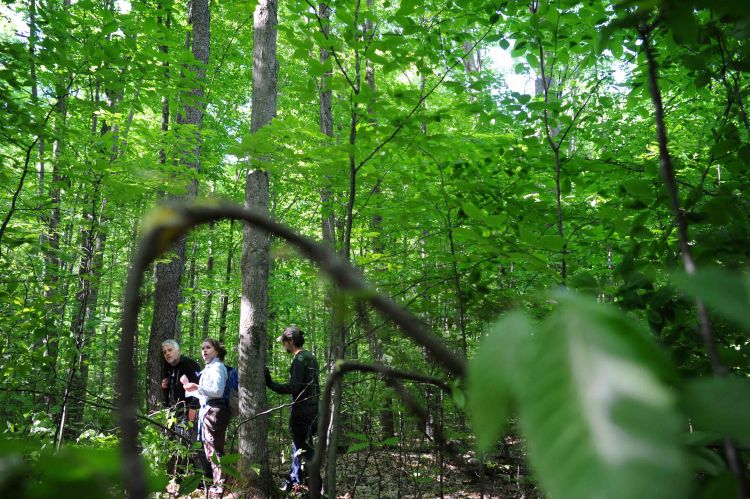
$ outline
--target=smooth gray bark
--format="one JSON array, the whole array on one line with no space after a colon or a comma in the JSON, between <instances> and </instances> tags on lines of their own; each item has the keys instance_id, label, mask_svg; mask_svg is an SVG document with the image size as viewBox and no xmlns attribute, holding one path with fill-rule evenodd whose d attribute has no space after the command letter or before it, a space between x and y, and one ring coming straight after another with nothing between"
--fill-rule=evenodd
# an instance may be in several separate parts
<instances>
[{"instance_id":1,"label":"smooth gray bark","mask_svg":"<svg viewBox=\"0 0 750 499\"><path fill-rule=\"evenodd\" d=\"M239 350L240 413L245 418L264 410L267 404L263 370L266 362L268 307L268 280L270 268L270 239L268 233L245 223L243 237L242 262L242 292L240 313ZM251 133L255 133L261 128L269 124L276 114L278 62L276 56L277 24L277 0L260 0L254 13L252 97ZM269 492L273 485L267 456L268 416L254 419L253 424L241 426L239 448L241 473ZM263 158L251 158L245 186L245 206L263 213L269 213L269 173L264 169ZM260 466L260 477L252 469L253 465Z\"/></svg>"}]
</instances>

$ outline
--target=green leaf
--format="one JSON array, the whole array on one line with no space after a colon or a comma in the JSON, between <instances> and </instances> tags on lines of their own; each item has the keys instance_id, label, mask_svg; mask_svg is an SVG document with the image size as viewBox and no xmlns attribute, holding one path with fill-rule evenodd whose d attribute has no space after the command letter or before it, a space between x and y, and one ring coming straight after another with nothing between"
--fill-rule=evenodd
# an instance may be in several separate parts
<instances>
[{"instance_id":1,"label":"green leaf","mask_svg":"<svg viewBox=\"0 0 750 499\"><path fill-rule=\"evenodd\" d=\"M684 273L678 273L672 276L672 280L678 288L695 298L701 299L708 307L724 318L750 332L750 324L747 319L747 311L750 306L750 295L747 278L741 275L733 274L719 268L707 268L698 270L691 277Z\"/></svg>"},{"instance_id":2,"label":"green leaf","mask_svg":"<svg viewBox=\"0 0 750 499\"><path fill-rule=\"evenodd\" d=\"M396 436L394 436L386 439L381 442L382 447L383 446L394 446L398 445L400 441L400 437Z\"/></svg>"},{"instance_id":3,"label":"green leaf","mask_svg":"<svg viewBox=\"0 0 750 499\"><path fill-rule=\"evenodd\" d=\"M560 251L563 247L565 243L565 239L558 235L544 235L538 240L537 245L539 248L554 251Z\"/></svg>"},{"instance_id":4,"label":"green leaf","mask_svg":"<svg viewBox=\"0 0 750 499\"><path fill-rule=\"evenodd\" d=\"M483 220L486 216L483 211L470 202L467 202L462 205L463 212L470 218L476 220Z\"/></svg>"},{"instance_id":5,"label":"green leaf","mask_svg":"<svg viewBox=\"0 0 750 499\"><path fill-rule=\"evenodd\" d=\"M680 440L680 432L683 422L676 408L675 396L666 381L674 378L673 368L648 333L617 310L574 295L560 293L560 309L546 323L534 342L520 389L521 421L528 441L530 461L537 471L541 484L550 496L560 499L590 497L655 499L682 498L686 495L690 476L685 453Z\"/></svg>"},{"instance_id":6,"label":"green leaf","mask_svg":"<svg viewBox=\"0 0 750 499\"><path fill-rule=\"evenodd\" d=\"M240 461L241 455L238 453L234 453L232 454L228 454L224 455L221 457L221 461L222 465L229 464L234 464Z\"/></svg>"},{"instance_id":7,"label":"green leaf","mask_svg":"<svg viewBox=\"0 0 750 499\"><path fill-rule=\"evenodd\" d=\"M524 365L518 361L522 356L526 341L531 335L531 327L526 317L521 313L513 313L491 326L489 333L482 341L477 354L469 364L467 379L467 407L476 438L477 449L487 451L494 445L502 434L509 411L511 395L513 391L514 375Z\"/></svg>"},{"instance_id":8,"label":"green leaf","mask_svg":"<svg viewBox=\"0 0 750 499\"><path fill-rule=\"evenodd\" d=\"M691 468L695 471L713 476L719 475L721 472L726 470L726 465L720 456L716 452L704 447L697 447L689 451L689 459L691 464Z\"/></svg>"},{"instance_id":9,"label":"green leaf","mask_svg":"<svg viewBox=\"0 0 750 499\"><path fill-rule=\"evenodd\" d=\"M370 446L369 442L359 442L353 444L347 449L347 453L353 453L367 448Z\"/></svg>"},{"instance_id":10,"label":"green leaf","mask_svg":"<svg viewBox=\"0 0 750 499\"><path fill-rule=\"evenodd\" d=\"M687 385L684 391L684 404L687 412L697 429L707 431L715 432L727 437L742 439L750 439L750 382L747 378L731 377L718 378L712 377L693 380Z\"/></svg>"},{"instance_id":11,"label":"green leaf","mask_svg":"<svg viewBox=\"0 0 750 499\"><path fill-rule=\"evenodd\" d=\"M623 182L622 184L626 191L638 199L645 202L649 202L654 199L655 199L656 195L652 182L648 180L633 179Z\"/></svg>"},{"instance_id":12,"label":"green leaf","mask_svg":"<svg viewBox=\"0 0 750 499\"><path fill-rule=\"evenodd\" d=\"M203 478L204 478L202 474L194 474L185 479L180 483L180 494L185 495L189 494L197 489L202 482Z\"/></svg>"},{"instance_id":13,"label":"green leaf","mask_svg":"<svg viewBox=\"0 0 750 499\"><path fill-rule=\"evenodd\" d=\"M575 273L570 279L570 286L580 291L580 292L592 294L596 293L599 289L599 284L593 273L586 271Z\"/></svg>"}]
</instances>

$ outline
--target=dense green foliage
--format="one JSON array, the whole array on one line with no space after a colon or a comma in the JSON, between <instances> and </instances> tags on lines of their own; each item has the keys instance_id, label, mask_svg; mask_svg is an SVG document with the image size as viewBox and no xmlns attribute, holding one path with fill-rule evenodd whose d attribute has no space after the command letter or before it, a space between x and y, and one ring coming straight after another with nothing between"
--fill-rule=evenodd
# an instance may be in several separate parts
<instances>
[{"instance_id":1,"label":"dense green foliage","mask_svg":"<svg viewBox=\"0 0 750 499\"><path fill-rule=\"evenodd\" d=\"M371 283L415 314L458 355L471 358L467 380L453 380L454 400L444 400L431 388L412 391L450 438L490 463L503 460L492 452L508 427L523 434L535 480L551 497L734 497L739 483L724 459L727 444L739 449L739 466L750 458L750 350L748 345L750 286L746 273L750 235L749 13L726 0L454 1L332 1L329 34L320 29L325 23L306 0L279 3L279 95L277 119L250 136L253 1L229 0L211 3L211 42L199 173L182 169L179 160L193 134L175 118L196 84L193 55L184 47L189 15L183 2L5 1L0 12L0 282L0 492L28 474L52 483L117 490L112 449L116 428L116 352L125 278L145 216L168 195L180 195L197 176L198 195L242 202L248 158L263 155L270 163L272 216L301 233L320 240L322 212L332 210L337 222L337 251L351 243L351 260ZM230 346L228 364L236 365L239 322L241 224L223 222L191 232L179 320L184 352L196 358L202 337L219 337ZM269 297L269 338L292 322L308 331L308 347L325 363L331 338L324 279L280 240L274 240ZM423 427L376 377L356 374L344 383L344 448L351 453L407 445ZM357 297L343 297L339 308L349 333L345 356L445 378L440 368L387 321L357 307ZM153 278L148 275L137 345L140 390L145 393L145 359L153 302ZM333 93L334 137L319 131L321 79ZM161 467L159 431L151 428L144 437L144 451L153 470ZM663 99L668 151L658 142L652 82ZM288 359L273 341L267 358L276 378L285 376ZM664 153L672 159L680 208L675 211L663 170ZM272 414L273 451L282 454L286 414ZM497 72L488 63L506 53L513 57L514 75ZM384 407L399 415L398 439L384 431ZM72 479L48 471L76 459L81 472ZM700 309L706 304L710 336L701 333ZM684 268L685 246L690 248L697 272ZM684 217L689 240L681 241L677 213ZM172 110L166 131L162 129L163 102ZM322 190L331 189L331 205L321 206ZM524 90L508 87L518 76L526 79ZM346 215L352 215L351 241L346 241ZM49 495L41 484L29 497ZM651 70L645 46L654 50ZM321 48L332 54L321 63Z\"/></svg>"}]
</instances>

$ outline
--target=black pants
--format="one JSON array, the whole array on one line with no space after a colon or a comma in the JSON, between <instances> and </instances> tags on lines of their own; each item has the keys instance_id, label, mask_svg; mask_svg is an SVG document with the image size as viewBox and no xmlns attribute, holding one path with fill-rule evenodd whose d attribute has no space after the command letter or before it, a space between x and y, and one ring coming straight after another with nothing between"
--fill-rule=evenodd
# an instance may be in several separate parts
<instances>
[{"instance_id":1,"label":"black pants","mask_svg":"<svg viewBox=\"0 0 750 499\"><path fill-rule=\"evenodd\" d=\"M289 425L293 440L291 467L289 477L290 483L295 484L304 481L301 471L302 465L302 458L309 462L313 458L314 450L312 443L312 438L317 432L317 411L293 413L290 419ZM297 455L301 449L301 455Z\"/></svg>"}]
</instances>

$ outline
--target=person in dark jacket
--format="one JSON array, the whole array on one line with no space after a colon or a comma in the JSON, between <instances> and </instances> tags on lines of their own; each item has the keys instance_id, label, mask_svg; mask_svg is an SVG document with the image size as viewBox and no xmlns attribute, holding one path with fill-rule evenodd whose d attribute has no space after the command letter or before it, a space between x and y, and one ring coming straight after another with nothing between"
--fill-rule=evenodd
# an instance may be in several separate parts
<instances>
[{"instance_id":1,"label":"person in dark jacket","mask_svg":"<svg viewBox=\"0 0 750 499\"><path fill-rule=\"evenodd\" d=\"M163 366L161 387L163 391L163 407L174 409L179 419L185 419L189 421L195 421L199 404L196 398L187 397L180 379L182 375L186 376L190 382L198 383L200 373L202 369L193 359L182 355L180 347L177 341L173 339L168 339L163 342L161 347L165 362Z\"/></svg>"},{"instance_id":2,"label":"person in dark jacket","mask_svg":"<svg viewBox=\"0 0 750 499\"><path fill-rule=\"evenodd\" d=\"M190 382L198 382L201 369L195 360L181 354L180 344L175 339L167 339L161 344L162 353L165 361L162 369L161 384L163 395L163 406L174 411L176 422L172 429L183 438L176 437L187 447L191 446L197 441L196 418L199 407L199 400L187 396L180 378L184 375ZM191 460L196 467L205 473L208 469L208 463L204 458L202 450L192 451ZM170 475L175 475L177 471L184 472L184 462L181 466L177 455L170 457L167 466L167 470Z\"/></svg>"},{"instance_id":3,"label":"person in dark jacket","mask_svg":"<svg viewBox=\"0 0 750 499\"><path fill-rule=\"evenodd\" d=\"M314 354L302 348L304 344L304 333L298 326L288 326L276 340L282 342L286 352L293 356L290 368L290 380L286 383L277 383L272 380L269 369L265 367L265 378L266 386L277 393L291 395L292 404L289 425L292 436L292 459L291 468L288 478L282 486L282 490L287 491L291 490L302 481L301 472L303 458L309 462L313 456L312 438L315 434L317 429L317 421L319 389L318 364Z\"/></svg>"}]
</instances>

